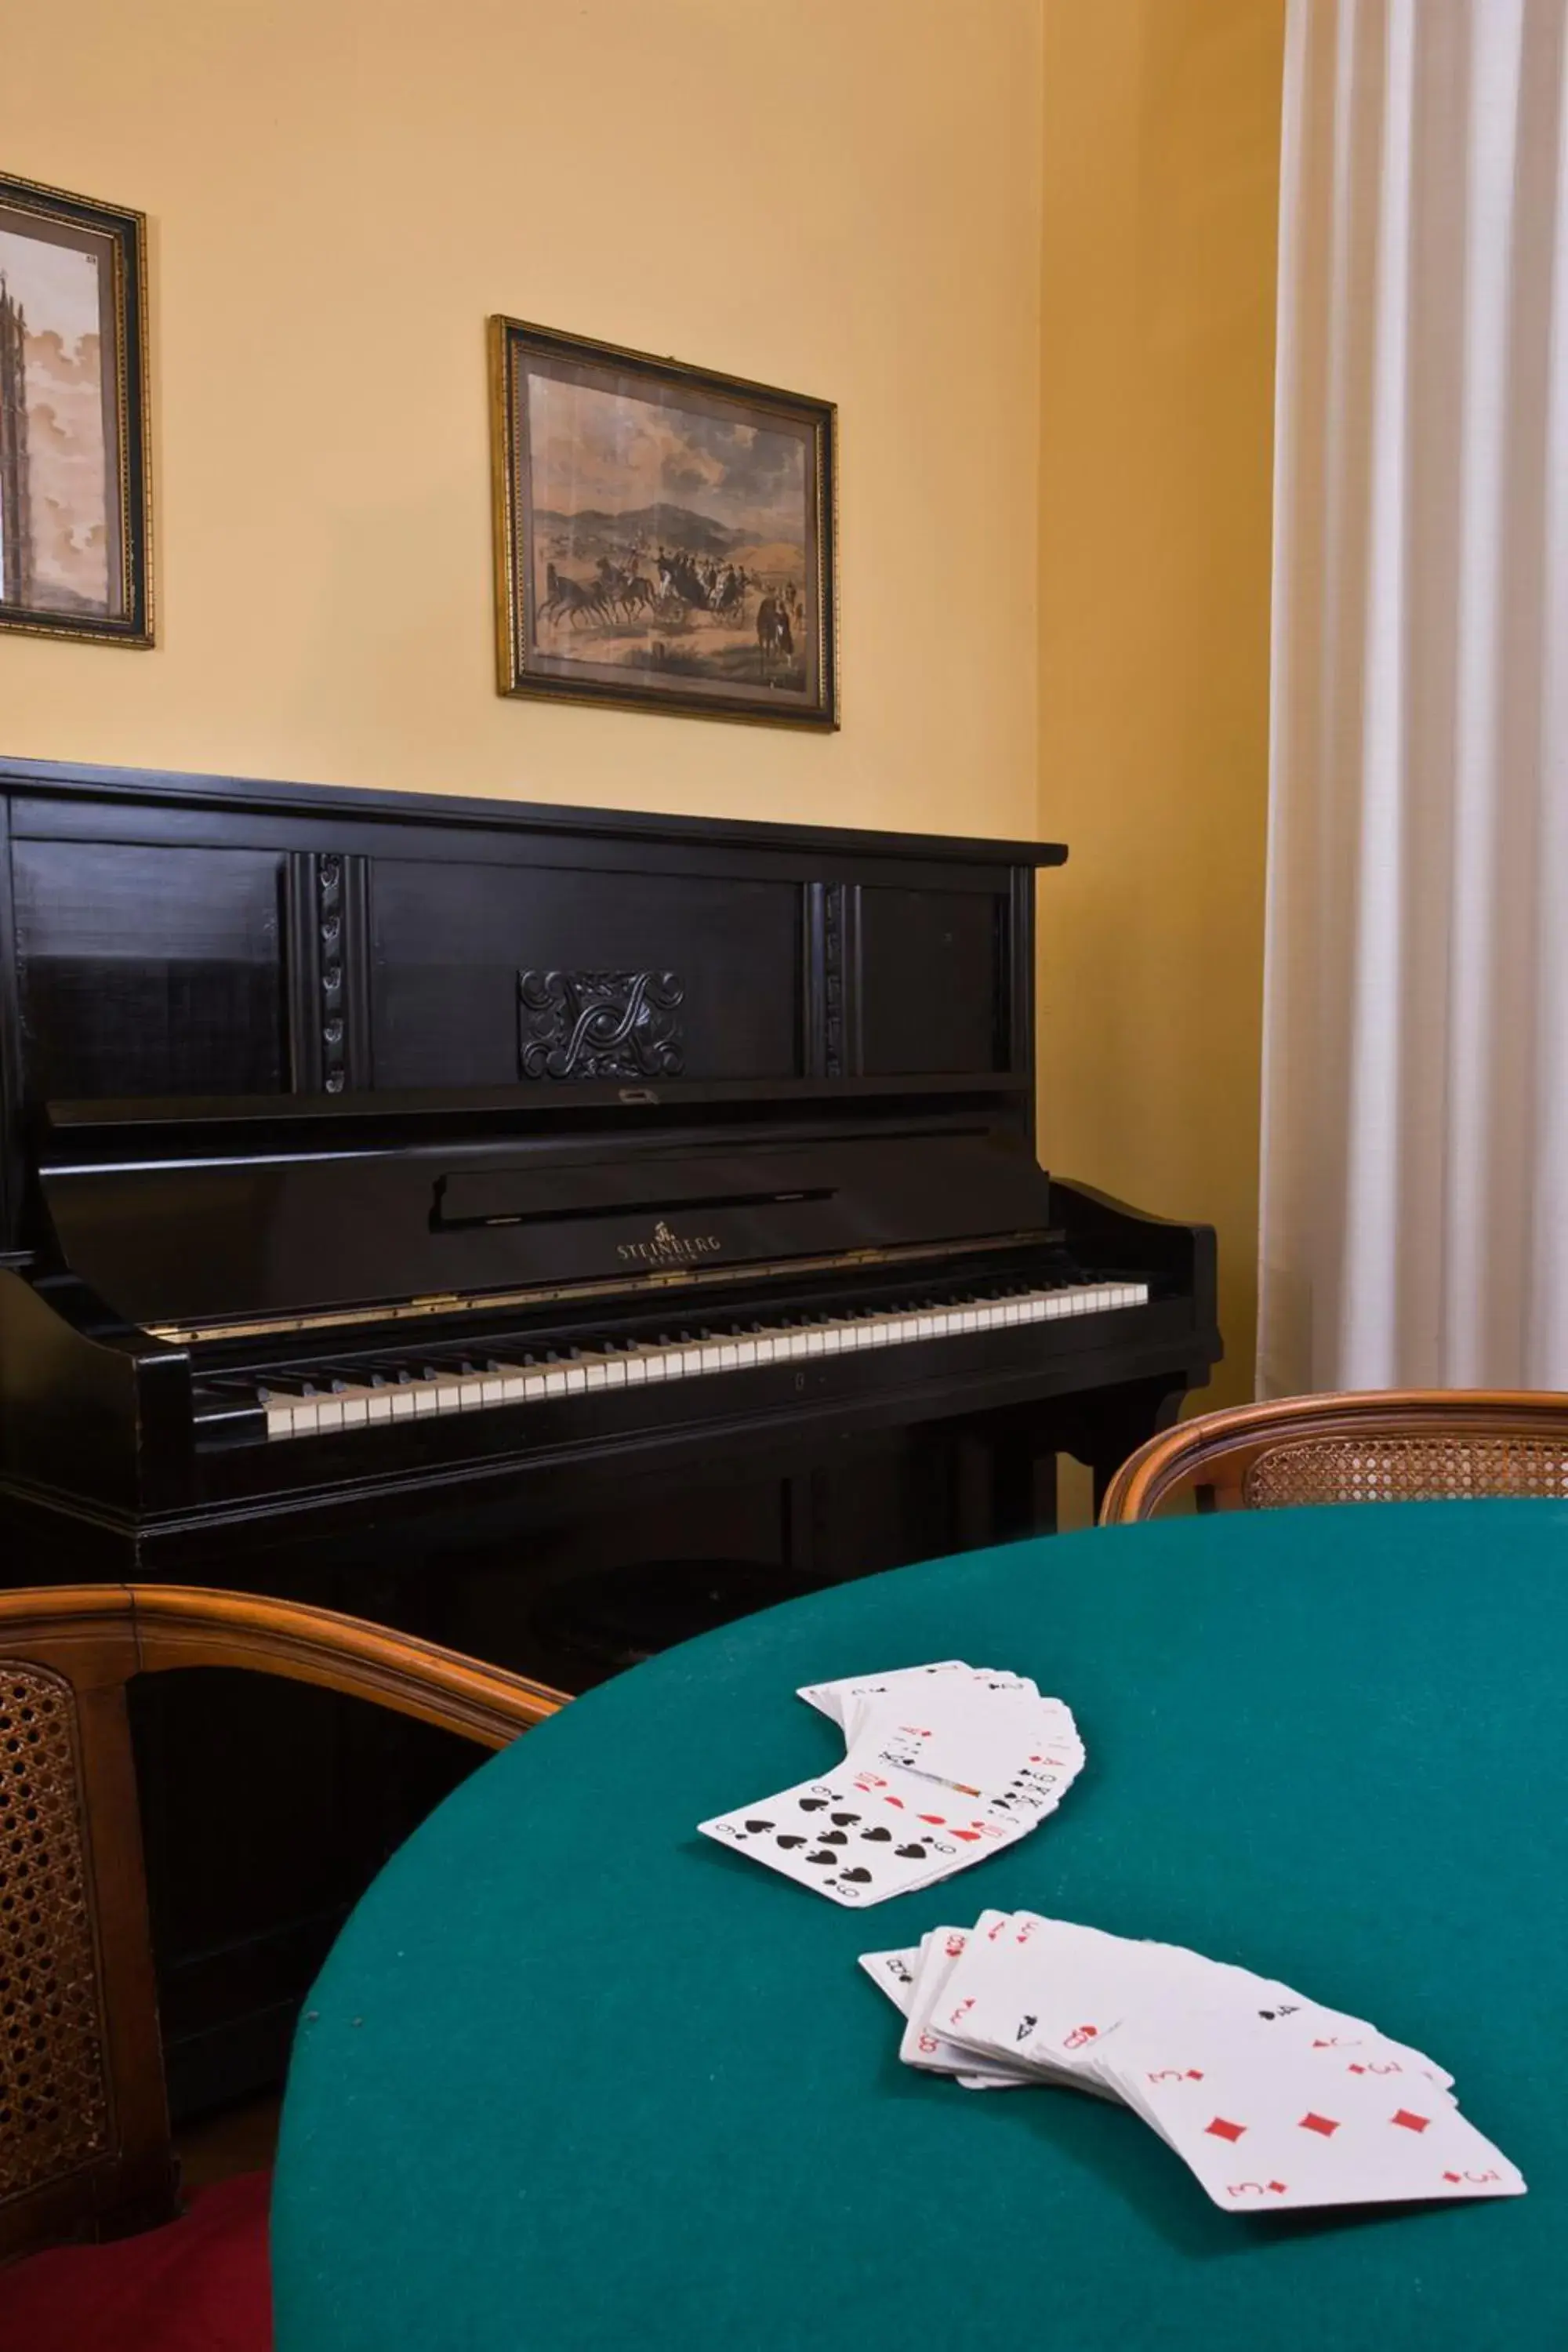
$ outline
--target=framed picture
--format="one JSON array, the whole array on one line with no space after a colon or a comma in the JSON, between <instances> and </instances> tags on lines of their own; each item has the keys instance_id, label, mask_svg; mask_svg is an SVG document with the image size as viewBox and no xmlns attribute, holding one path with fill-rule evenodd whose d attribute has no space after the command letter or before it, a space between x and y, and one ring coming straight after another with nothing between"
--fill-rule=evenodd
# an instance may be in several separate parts
<instances>
[{"instance_id":1,"label":"framed picture","mask_svg":"<svg viewBox=\"0 0 1568 2352\"><path fill-rule=\"evenodd\" d=\"M834 525L834 406L659 358L499 318L491 320L500 691L829 729L837 725Z\"/></svg>"},{"instance_id":2,"label":"framed picture","mask_svg":"<svg viewBox=\"0 0 1568 2352\"><path fill-rule=\"evenodd\" d=\"M0 175L0 627L141 646L153 643L149 554L144 216Z\"/></svg>"}]
</instances>

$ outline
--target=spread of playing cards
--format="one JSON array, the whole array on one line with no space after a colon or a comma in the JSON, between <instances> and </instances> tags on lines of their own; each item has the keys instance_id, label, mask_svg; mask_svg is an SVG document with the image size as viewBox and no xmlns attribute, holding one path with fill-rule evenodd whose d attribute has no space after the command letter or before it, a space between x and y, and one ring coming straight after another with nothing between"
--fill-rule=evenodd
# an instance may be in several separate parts
<instances>
[{"instance_id":1,"label":"spread of playing cards","mask_svg":"<svg viewBox=\"0 0 1568 2352\"><path fill-rule=\"evenodd\" d=\"M859 1963L905 2018L900 2058L974 2090L1068 2085L1129 2106L1184 2159L1215 2203L1228 2212L1522 2194L1521 2172L1460 2114L1449 2075L1429 2057L1387 2037L1365 2021L1321 2006L1283 1984L1179 1947L1130 1939L1027 1912L984 1911L971 1929L938 1927L912 1949L864 1954Z\"/></svg>"},{"instance_id":2,"label":"spread of playing cards","mask_svg":"<svg viewBox=\"0 0 1568 2352\"><path fill-rule=\"evenodd\" d=\"M952 1660L804 1687L796 1695L841 1727L847 1748L840 1769L700 1823L700 1831L841 1904L865 1906L932 1884L1020 1839L1056 1808L1084 1763L1084 1749L1068 1706L1021 1675Z\"/></svg>"}]
</instances>

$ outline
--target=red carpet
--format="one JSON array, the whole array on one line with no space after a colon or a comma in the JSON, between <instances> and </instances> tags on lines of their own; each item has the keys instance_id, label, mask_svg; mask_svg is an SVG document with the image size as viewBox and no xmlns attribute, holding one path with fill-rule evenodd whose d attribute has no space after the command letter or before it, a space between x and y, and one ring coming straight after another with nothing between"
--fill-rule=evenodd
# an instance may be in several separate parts
<instances>
[{"instance_id":1,"label":"red carpet","mask_svg":"<svg viewBox=\"0 0 1568 2352\"><path fill-rule=\"evenodd\" d=\"M271 2175L255 2172L193 2193L185 2217L169 2226L102 2245L50 2250L0 2273L0 2352L269 2352L272 2327L266 2229Z\"/></svg>"}]
</instances>

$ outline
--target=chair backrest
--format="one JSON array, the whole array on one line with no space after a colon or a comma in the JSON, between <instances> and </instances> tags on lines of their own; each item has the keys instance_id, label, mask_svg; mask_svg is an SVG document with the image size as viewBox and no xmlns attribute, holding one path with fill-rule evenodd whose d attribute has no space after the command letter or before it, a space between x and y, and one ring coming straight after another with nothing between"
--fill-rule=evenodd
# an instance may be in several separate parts
<instances>
[{"instance_id":1,"label":"chair backrest","mask_svg":"<svg viewBox=\"0 0 1568 2352\"><path fill-rule=\"evenodd\" d=\"M1568 1497L1568 1395L1524 1391L1404 1391L1329 1394L1280 1400L1200 1415L1152 1438L1131 1456L1111 1479L1100 1510L1100 1524L1145 1518L1170 1502L1193 1496L1200 1508L1257 1508L1317 1504L1511 1496Z\"/></svg>"},{"instance_id":2,"label":"chair backrest","mask_svg":"<svg viewBox=\"0 0 1568 2352\"><path fill-rule=\"evenodd\" d=\"M195 1588L103 1585L0 1593L0 2261L63 2238L121 2234L169 2218L177 2208L177 2180L170 2138L125 1686L133 1675L195 1665L249 1667L367 1698L497 1748L559 1708L563 1694L430 1644L321 1609Z\"/></svg>"}]
</instances>

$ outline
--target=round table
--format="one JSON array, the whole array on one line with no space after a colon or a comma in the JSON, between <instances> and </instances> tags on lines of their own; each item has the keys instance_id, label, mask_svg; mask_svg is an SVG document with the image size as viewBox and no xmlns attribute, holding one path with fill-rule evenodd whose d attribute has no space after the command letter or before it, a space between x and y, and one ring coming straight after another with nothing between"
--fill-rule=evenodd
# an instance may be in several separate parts
<instances>
[{"instance_id":1,"label":"round table","mask_svg":"<svg viewBox=\"0 0 1568 2352\"><path fill-rule=\"evenodd\" d=\"M882 1575L731 1625L605 1685L479 1769L396 1854L350 1920L306 2008L285 2105L272 2218L278 2352L876 2352L1042 2342L1057 2352L1260 2347L1268 2352L1478 2352L1567 2344L1568 1507L1498 1502L1352 1507L1182 1520L1039 1540ZM1251 2220L1217 2211L1177 2158L1132 2115L1067 2092L978 2096L898 2064L899 2019L854 1959L994 1906L1028 1908L1248 1963L1426 2049L1454 2072L1465 2112L1523 2168L1531 2193L1514 2201ZM797 1684L953 1655L1026 1672L1076 1709L1089 1762L1059 1813L1004 1854L927 1891L851 1913L693 1833L696 1822L836 1763L838 1734L792 1696Z\"/></svg>"}]
</instances>

